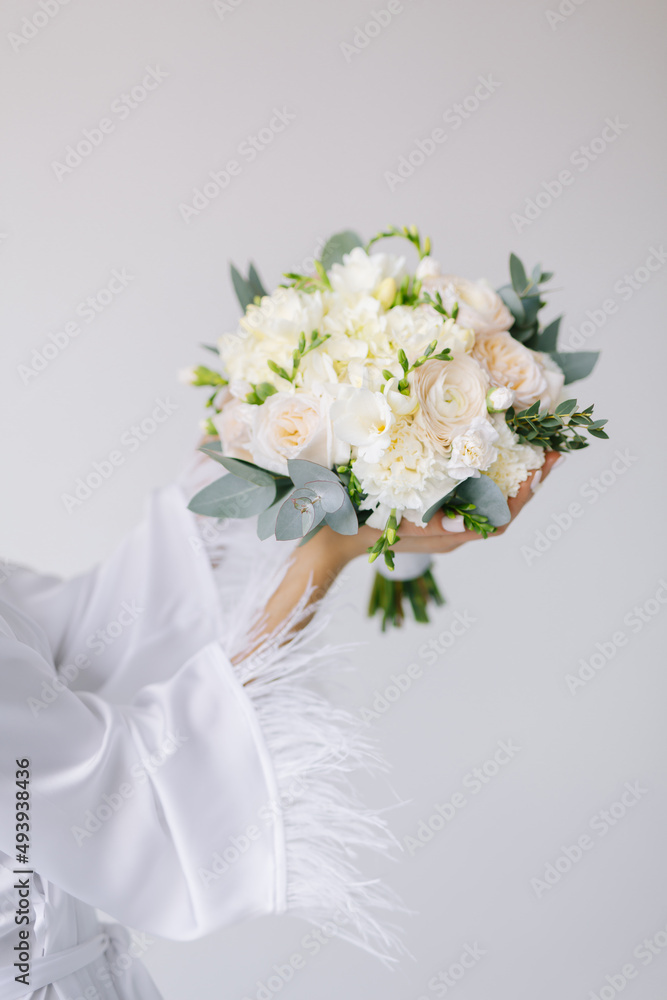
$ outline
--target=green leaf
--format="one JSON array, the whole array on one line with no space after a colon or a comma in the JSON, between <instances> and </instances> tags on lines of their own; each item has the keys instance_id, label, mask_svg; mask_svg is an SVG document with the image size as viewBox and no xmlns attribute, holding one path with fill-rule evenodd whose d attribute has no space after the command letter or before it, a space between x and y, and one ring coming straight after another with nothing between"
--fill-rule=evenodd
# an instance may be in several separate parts
<instances>
[{"instance_id":1,"label":"green leaf","mask_svg":"<svg viewBox=\"0 0 667 1000\"><path fill-rule=\"evenodd\" d=\"M202 343L201 342L199 346L219 356L218 348L216 346Z\"/></svg>"},{"instance_id":2,"label":"green leaf","mask_svg":"<svg viewBox=\"0 0 667 1000\"><path fill-rule=\"evenodd\" d=\"M592 371L599 357L599 352L575 351L577 352L550 352L550 355L563 371L565 375L565 385L587 377Z\"/></svg>"},{"instance_id":3,"label":"green leaf","mask_svg":"<svg viewBox=\"0 0 667 1000\"><path fill-rule=\"evenodd\" d=\"M257 535L262 541L274 535L275 535L276 521L279 509L286 497L292 490L292 483L277 487L276 497L275 501L265 510L259 514L257 522Z\"/></svg>"},{"instance_id":4,"label":"green leaf","mask_svg":"<svg viewBox=\"0 0 667 1000\"><path fill-rule=\"evenodd\" d=\"M249 268L248 279L247 283L251 288L255 296L259 296L262 297L268 294L263 285L258 273L255 268L254 264L251 263Z\"/></svg>"},{"instance_id":5,"label":"green leaf","mask_svg":"<svg viewBox=\"0 0 667 1000\"><path fill-rule=\"evenodd\" d=\"M301 488L292 491L281 505L276 520L275 531L277 540L289 540L303 537L316 525L324 519L325 511L319 502L308 502L316 497L313 491Z\"/></svg>"},{"instance_id":6,"label":"green leaf","mask_svg":"<svg viewBox=\"0 0 667 1000\"><path fill-rule=\"evenodd\" d=\"M528 280L523 263L514 253L510 254L509 264L512 287L519 296L524 292L528 284Z\"/></svg>"},{"instance_id":7,"label":"green leaf","mask_svg":"<svg viewBox=\"0 0 667 1000\"><path fill-rule=\"evenodd\" d=\"M427 510L422 516L422 522L428 523L442 506L447 498L455 492L456 487L453 487L448 493L444 495L430 507Z\"/></svg>"},{"instance_id":8,"label":"green leaf","mask_svg":"<svg viewBox=\"0 0 667 1000\"><path fill-rule=\"evenodd\" d=\"M460 483L456 490L456 496L467 502L474 503L476 507L476 515L484 515L494 527L498 527L510 521L511 516L507 502L502 492L495 482L487 476L482 474L477 478L469 478Z\"/></svg>"},{"instance_id":9,"label":"green leaf","mask_svg":"<svg viewBox=\"0 0 667 1000\"><path fill-rule=\"evenodd\" d=\"M352 535L357 534L359 525L356 511L350 500L349 496L346 493L342 505L335 511L326 513L325 521L335 532L345 535Z\"/></svg>"},{"instance_id":10,"label":"green leaf","mask_svg":"<svg viewBox=\"0 0 667 1000\"><path fill-rule=\"evenodd\" d=\"M560 325L563 318L561 315L551 322L538 336L536 345L538 350L549 353L556 351Z\"/></svg>"},{"instance_id":11,"label":"green leaf","mask_svg":"<svg viewBox=\"0 0 667 1000\"><path fill-rule=\"evenodd\" d=\"M339 483L340 479L336 473L325 467L306 460L296 459L288 459L288 469L289 475L295 486L304 486L311 481L316 480L325 480Z\"/></svg>"},{"instance_id":12,"label":"green leaf","mask_svg":"<svg viewBox=\"0 0 667 1000\"><path fill-rule=\"evenodd\" d=\"M354 231L346 230L332 236L325 245L320 259L325 271L329 271L333 264L338 263L342 263L343 256L356 247L363 245L362 240Z\"/></svg>"},{"instance_id":13,"label":"green leaf","mask_svg":"<svg viewBox=\"0 0 667 1000\"><path fill-rule=\"evenodd\" d=\"M270 486L278 476L251 463L241 460L222 455L221 451L205 446L200 447L200 451L212 458L236 476L258 486Z\"/></svg>"},{"instance_id":14,"label":"green leaf","mask_svg":"<svg viewBox=\"0 0 667 1000\"><path fill-rule=\"evenodd\" d=\"M253 302L254 298L254 293L251 283L245 280L233 264L230 264L230 269L233 286L242 310L245 312L247 306Z\"/></svg>"},{"instance_id":15,"label":"green leaf","mask_svg":"<svg viewBox=\"0 0 667 1000\"><path fill-rule=\"evenodd\" d=\"M517 322L521 325L525 322L526 315L521 300L512 287L508 286L503 286L503 288L499 289L498 293L514 317Z\"/></svg>"},{"instance_id":16,"label":"green leaf","mask_svg":"<svg viewBox=\"0 0 667 1000\"><path fill-rule=\"evenodd\" d=\"M577 403L577 399L568 399L557 405L554 411L556 415L561 415L573 413L576 409Z\"/></svg>"},{"instance_id":17,"label":"green leaf","mask_svg":"<svg viewBox=\"0 0 667 1000\"><path fill-rule=\"evenodd\" d=\"M230 473L196 493L187 507L195 513L218 518L247 518L259 513L269 507L275 498L276 488L275 480L269 485L261 486Z\"/></svg>"}]
</instances>

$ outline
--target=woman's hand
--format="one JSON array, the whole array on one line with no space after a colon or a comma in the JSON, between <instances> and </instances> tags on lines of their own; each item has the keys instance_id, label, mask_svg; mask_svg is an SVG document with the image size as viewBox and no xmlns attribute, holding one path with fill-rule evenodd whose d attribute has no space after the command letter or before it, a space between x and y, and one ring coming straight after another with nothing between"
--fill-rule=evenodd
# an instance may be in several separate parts
<instances>
[{"instance_id":1,"label":"woman's hand","mask_svg":"<svg viewBox=\"0 0 667 1000\"><path fill-rule=\"evenodd\" d=\"M483 538L480 534L471 530L457 532L447 531L442 524L443 518L436 513L426 527L420 527L404 519L400 523L397 530L400 541L391 547L398 553L404 552L431 553L435 554L451 552L467 542ZM542 473L537 481L543 482L560 456L558 452L547 452L542 468L530 474L520 487L516 497L508 499L508 504L511 514L511 521L488 535L489 539L502 535L532 496L537 473ZM349 560L365 553L380 536L380 532L363 525L356 536L337 536L339 555L345 554Z\"/></svg>"},{"instance_id":2,"label":"woman's hand","mask_svg":"<svg viewBox=\"0 0 667 1000\"><path fill-rule=\"evenodd\" d=\"M262 635L270 633L287 618L308 587L312 585L311 602L322 597L338 575L351 560L366 553L368 548L381 536L379 531L363 526L356 535L342 536L325 525L306 543L295 548L289 568L280 586L270 599L265 609L266 617ZM394 547L397 552L446 553L483 536L474 531L448 532L442 525L442 517L436 514L426 527L419 527L405 520L398 527L400 541ZM559 457L558 452L547 452L542 468L530 474L521 485L516 497L508 500L512 520L487 536L493 538L502 535L533 495L533 486L546 478ZM307 616L295 628L301 628L307 623Z\"/></svg>"}]
</instances>

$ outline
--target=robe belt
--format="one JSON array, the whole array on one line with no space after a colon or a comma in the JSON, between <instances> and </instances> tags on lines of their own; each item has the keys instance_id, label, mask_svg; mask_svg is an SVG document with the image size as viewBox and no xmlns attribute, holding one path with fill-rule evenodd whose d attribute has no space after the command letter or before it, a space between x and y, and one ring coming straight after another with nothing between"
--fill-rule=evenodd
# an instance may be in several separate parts
<instances>
[{"instance_id":1,"label":"robe belt","mask_svg":"<svg viewBox=\"0 0 667 1000\"><path fill-rule=\"evenodd\" d=\"M30 961L29 985L16 981L15 977L20 972L15 966L7 967L0 967L0 997L4 1000L19 1000L30 995L35 991L82 969L103 954L110 942L110 936L104 932L91 939L64 950L35 958Z\"/></svg>"}]
</instances>

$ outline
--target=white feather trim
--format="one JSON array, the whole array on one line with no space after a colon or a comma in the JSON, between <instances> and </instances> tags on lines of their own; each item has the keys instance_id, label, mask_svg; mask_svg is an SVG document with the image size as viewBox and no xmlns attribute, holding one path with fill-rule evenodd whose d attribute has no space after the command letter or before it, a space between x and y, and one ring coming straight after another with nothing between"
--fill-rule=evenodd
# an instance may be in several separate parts
<instances>
[{"instance_id":1,"label":"white feather trim","mask_svg":"<svg viewBox=\"0 0 667 1000\"><path fill-rule=\"evenodd\" d=\"M310 678L341 669L341 656L350 650L350 644L323 644L319 640L331 620L335 597L330 593L318 602L310 603L311 587L279 629L263 639L250 655L243 656L262 632L262 610L284 577L296 544L256 538L256 518L226 522L195 516L212 566L220 598L224 625L221 642L253 707L271 760L280 804L283 838L284 884L278 887L279 909L301 917L374 954L390 967L402 954L412 957L401 938L404 929L386 920L389 913L411 913L395 892L378 880L364 879L356 864L359 850L370 850L395 861L393 851L400 846L379 810L368 808L360 801L349 776L362 770L375 775L389 770L364 725L351 712L336 706L309 685ZM180 483L188 498L222 474L220 465L198 452Z\"/></svg>"}]
</instances>

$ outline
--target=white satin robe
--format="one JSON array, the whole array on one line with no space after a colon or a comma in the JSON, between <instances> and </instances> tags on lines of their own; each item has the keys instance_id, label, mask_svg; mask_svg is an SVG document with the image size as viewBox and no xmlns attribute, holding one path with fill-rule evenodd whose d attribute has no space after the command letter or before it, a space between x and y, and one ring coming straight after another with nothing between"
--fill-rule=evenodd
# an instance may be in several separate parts
<instances>
[{"instance_id":1,"label":"white satin robe","mask_svg":"<svg viewBox=\"0 0 667 1000\"><path fill-rule=\"evenodd\" d=\"M386 852L392 841L384 820L358 803L346 777L350 769L383 765L351 715L333 706L304 682L319 665L336 659L337 650L321 645L321 625L312 623L288 642L275 642L241 660L258 610L285 570L285 550L276 542L252 543L253 525L205 523L185 508L196 487L220 475L220 467L199 458L199 479L153 491L144 519L101 565L66 582L13 564L0 568L0 998L150 1000L159 996L140 961L141 937L133 945L123 925L166 938L192 939L244 918L291 910L315 922L332 919L342 936L385 957L398 945L393 931L373 917L374 907L401 908L391 891L362 881L353 862L358 845ZM28 990L14 980L17 892L14 801L16 760L30 758L30 834L32 971ZM100 921L96 908L114 919Z\"/></svg>"}]
</instances>

